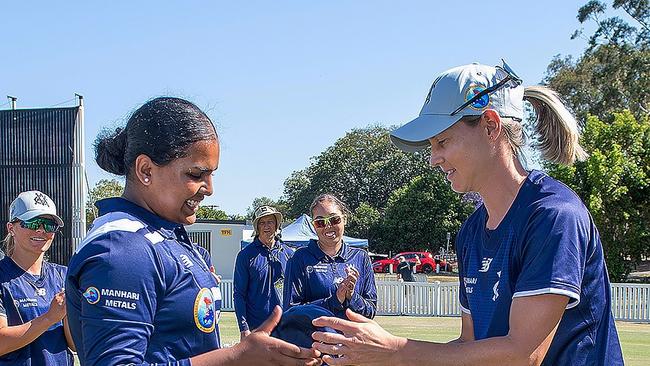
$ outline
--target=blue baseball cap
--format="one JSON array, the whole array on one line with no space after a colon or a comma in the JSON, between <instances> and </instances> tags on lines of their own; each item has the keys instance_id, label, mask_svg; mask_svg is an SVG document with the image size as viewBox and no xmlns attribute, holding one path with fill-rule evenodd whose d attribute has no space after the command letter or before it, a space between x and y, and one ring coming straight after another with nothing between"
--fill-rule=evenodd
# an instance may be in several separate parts
<instances>
[{"instance_id":1,"label":"blue baseball cap","mask_svg":"<svg viewBox=\"0 0 650 366\"><path fill-rule=\"evenodd\" d=\"M501 117L507 117L522 120L523 116L523 96L524 88L521 80L504 60L501 66L487 66L476 63L452 68L438 75L432 85L418 117L392 132L390 136L392 143L401 150L409 152L416 152L429 146L429 138L433 137L444 131L465 116L479 116L487 109L495 110Z\"/></svg>"},{"instance_id":2,"label":"blue baseball cap","mask_svg":"<svg viewBox=\"0 0 650 366\"><path fill-rule=\"evenodd\" d=\"M312 334L316 331L338 333L335 329L328 327L317 327L312 324L313 320L322 316L336 317L331 311L320 306L311 304L299 305L290 308L284 313L277 327L272 331L271 336L275 337L304 348L311 348L313 343Z\"/></svg>"}]
</instances>

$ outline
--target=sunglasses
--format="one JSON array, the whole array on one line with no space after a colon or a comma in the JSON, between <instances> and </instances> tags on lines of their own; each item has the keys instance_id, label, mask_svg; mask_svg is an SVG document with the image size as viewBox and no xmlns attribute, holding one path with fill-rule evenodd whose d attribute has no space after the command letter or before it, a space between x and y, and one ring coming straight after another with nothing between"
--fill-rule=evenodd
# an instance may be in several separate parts
<instances>
[{"instance_id":1,"label":"sunglasses","mask_svg":"<svg viewBox=\"0 0 650 366\"><path fill-rule=\"evenodd\" d=\"M42 224L45 232L50 233L56 233L60 228L58 224L54 221L50 219L44 218L36 218L24 221L20 220L20 227L32 230L38 230Z\"/></svg>"},{"instance_id":2,"label":"sunglasses","mask_svg":"<svg viewBox=\"0 0 650 366\"><path fill-rule=\"evenodd\" d=\"M329 225L331 226L339 224L342 222L342 216L338 215L332 215L332 216L321 218L314 219L312 222L315 228L324 228L328 226Z\"/></svg>"},{"instance_id":3,"label":"sunglasses","mask_svg":"<svg viewBox=\"0 0 650 366\"><path fill-rule=\"evenodd\" d=\"M474 107L480 108L485 107L489 101L489 97L484 100L482 98L496 91L510 83L509 87L516 87L522 84L523 80L515 74L506 62L502 58L503 66L496 66L497 74L505 74L505 76L497 83L479 92L472 97L453 111L449 116L454 116L468 106L477 103Z\"/></svg>"}]
</instances>

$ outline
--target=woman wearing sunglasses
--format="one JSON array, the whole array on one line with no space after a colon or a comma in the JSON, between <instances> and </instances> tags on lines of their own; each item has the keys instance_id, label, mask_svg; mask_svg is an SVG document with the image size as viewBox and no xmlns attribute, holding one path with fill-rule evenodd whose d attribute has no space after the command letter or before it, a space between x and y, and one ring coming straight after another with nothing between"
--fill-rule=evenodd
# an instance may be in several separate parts
<instances>
[{"instance_id":1,"label":"woman wearing sunglasses","mask_svg":"<svg viewBox=\"0 0 650 366\"><path fill-rule=\"evenodd\" d=\"M0 365L73 365L74 361L70 349L75 350L67 327L65 299L63 291L66 267L45 261L44 256L51 245L58 229L63 226L63 222L56 212L56 207L51 198L39 191L28 191L20 193L10 206L10 221L7 225L8 234L4 241L7 254L0 262Z\"/></svg>"},{"instance_id":2,"label":"woman wearing sunglasses","mask_svg":"<svg viewBox=\"0 0 650 366\"><path fill-rule=\"evenodd\" d=\"M123 196L97 201L100 215L70 261L66 284L66 297L71 327L81 364L98 365L134 364L217 365L314 365L319 363L316 352L268 336L281 317L280 307L252 334L234 347L220 350L218 331L220 299L217 280L196 244L192 243L183 225L194 223L200 202L213 193L212 176L219 166L219 142L216 130L209 117L194 104L180 98L160 97L147 102L133 113L124 128L96 140L96 160L99 166L110 173L127 176Z\"/></svg>"},{"instance_id":3,"label":"woman wearing sunglasses","mask_svg":"<svg viewBox=\"0 0 650 366\"><path fill-rule=\"evenodd\" d=\"M451 365L623 365L622 353L611 310L610 285L598 232L588 211L578 196L565 185L540 171L527 171L520 160L525 136L521 123L524 116L523 99L531 103L537 115L535 126L542 158L567 166L587 156L578 143L579 131L577 122L554 92L542 86L522 88L521 81L505 63L501 66L493 67L475 64L452 68L436 78L419 117L393 132L390 138L397 147L406 151L431 150L430 165L441 169L455 192L479 192L484 202L465 222L456 238L460 283L459 300L462 317L461 335L447 345L418 341L392 336L375 323L350 313L350 322L336 319L318 319L314 325L332 327L343 331L344 335L316 333L314 339L328 343L316 346L321 352L343 356L324 360L332 365L431 364L442 357Z\"/></svg>"},{"instance_id":4,"label":"woman wearing sunglasses","mask_svg":"<svg viewBox=\"0 0 650 366\"><path fill-rule=\"evenodd\" d=\"M343 238L348 210L343 202L330 193L317 196L310 208L313 219L313 223L318 239L310 241L308 245L297 250L292 258L288 260L284 287L284 308L287 309L295 305L314 304L324 307L339 317L345 318L345 310L349 309L370 319L375 317L377 299L376 286L370 259L364 250L351 247L344 242Z\"/></svg>"}]
</instances>

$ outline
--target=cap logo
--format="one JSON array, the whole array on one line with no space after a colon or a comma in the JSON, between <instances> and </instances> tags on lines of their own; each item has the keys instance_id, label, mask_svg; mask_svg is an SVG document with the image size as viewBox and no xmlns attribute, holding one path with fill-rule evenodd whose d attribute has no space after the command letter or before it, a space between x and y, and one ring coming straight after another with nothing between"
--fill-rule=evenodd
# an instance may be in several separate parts
<instances>
[{"instance_id":1,"label":"cap logo","mask_svg":"<svg viewBox=\"0 0 650 366\"><path fill-rule=\"evenodd\" d=\"M484 95L475 101L470 105L471 109L480 110L488 106L490 102L490 97L489 93ZM469 100L477 94L481 92L486 89L483 85L471 84L468 88L465 97L465 101Z\"/></svg>"},{"instance_id":2,"label":"cap logo","mask_svg":"<svg viewBox=\"0 0 650 366\"><path fill-rule=\"evenodd\" d=\"M40 193L36 193L34 199L34 204L50 207L49 203L45 194L38 192Z\"/></svg>"}]
</instances>

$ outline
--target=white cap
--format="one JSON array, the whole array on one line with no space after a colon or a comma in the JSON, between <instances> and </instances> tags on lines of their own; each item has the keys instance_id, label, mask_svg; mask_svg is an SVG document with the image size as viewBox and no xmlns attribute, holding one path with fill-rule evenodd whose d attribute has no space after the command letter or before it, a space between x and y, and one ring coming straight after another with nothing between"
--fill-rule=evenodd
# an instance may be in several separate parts
<instances>
[{"instance_id":1,"label":"white cap","mask_svg":"<svg viewBox=\"0 0 650 366\"><path fill-rule=\"evenodd\" d=\"M64 226L64 221L56 214L56 207L53 201L45 194L39 191L27 191L19 194L17 198L10 204L10 222L17 220L26 221L39 216L46 215L52 216L59 226Z\"/></svg>"},{"instance_id":2,"label":"white cap","mask_svg":"<svg viewBox=\"0 0 650 366\"><path fill-rule=\"evenodd\" d=\"M415 152L429 146L428 139L435 136L451 126L465 116L478 116L488 109L494 110L502 117L508 117L523 120L523 95L524 89L521 85L521 80L510 68L503 60L503 65L494 67L475 63L453 68L442 73L434 80L419 116L392 132L390 137L393 144L404 151ZM477 94L484 90L495 86L508 77L511 78L495 90L482 96L472 103L461 109L457 109Z\"/></svg>"}]
</instances>

